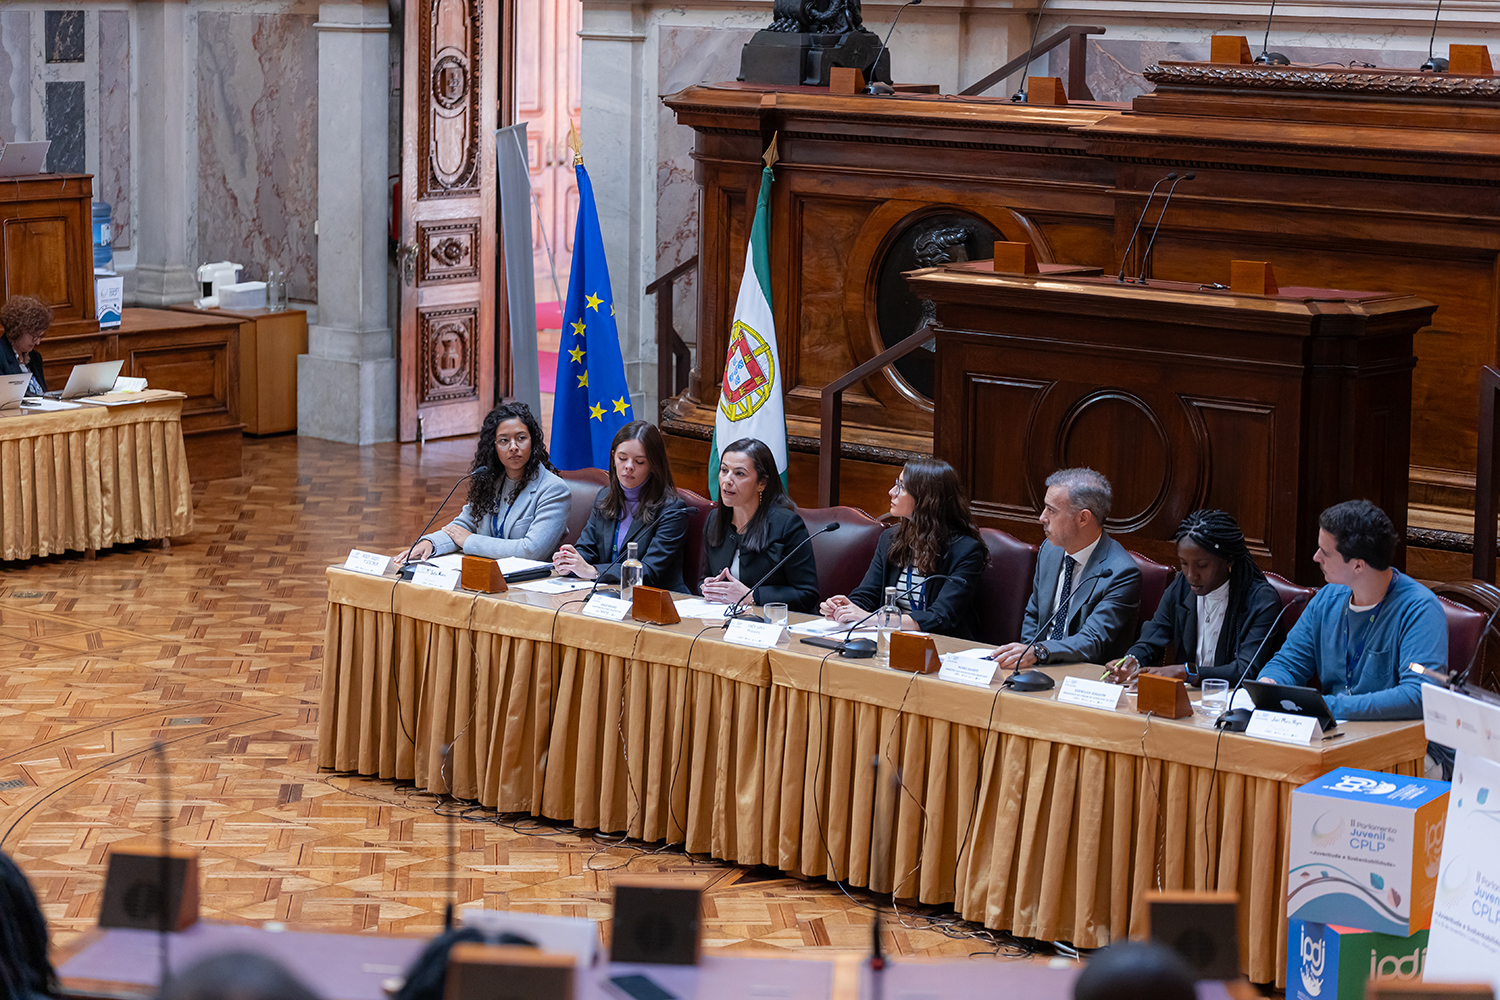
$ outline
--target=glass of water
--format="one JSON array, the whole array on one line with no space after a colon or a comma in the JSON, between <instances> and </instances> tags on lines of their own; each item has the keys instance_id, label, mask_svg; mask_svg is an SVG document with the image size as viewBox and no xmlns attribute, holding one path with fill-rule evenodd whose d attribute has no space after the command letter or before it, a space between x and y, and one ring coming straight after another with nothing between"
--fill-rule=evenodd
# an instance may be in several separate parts
<instances>
[{"instance_id":1,"label":"glass of water","mask_svg":"<svg viewBox=\"0 0 1500 1000\"><path fill-rule=\"evenodd\" d=\"M771 603L763 605L769 623L775 625L786 626L788 619L788 605L784 603Z\"/></svg>"},{"instance_id":2,"label":"glass of water","mask_svg":"<svg viewBox=\"0 0 1500 1000\"><path fill-rule=\"evenodd\" d=\"M1228 690L1229 686L1227 680L1210 678L1203 680L1200 708L1208 717L1216 719L1228 709Z\"/></svg>"}]
</instances>

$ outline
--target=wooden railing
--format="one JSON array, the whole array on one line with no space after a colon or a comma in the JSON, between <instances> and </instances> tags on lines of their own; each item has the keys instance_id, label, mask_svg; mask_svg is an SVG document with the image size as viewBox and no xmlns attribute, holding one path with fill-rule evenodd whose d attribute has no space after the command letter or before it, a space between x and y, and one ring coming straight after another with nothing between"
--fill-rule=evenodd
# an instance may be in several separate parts
<instances>
[{"instance_id":1,"label":"wooden railing","mask_svg":"<svg viewBox=\"0 0 1500 1000\"><path fill-rule=\"evenodd\" d=\"M656 313L658 388L658 408L685 390L689 384L692 359L691 351L676 330L673 315L673 289L677 279L697 267L699 257L696 254L646 286L645 294L656 295Z\"/></svg>"},{"instance_id":2,"label":"wooden railing","mask_svg":"<svg viewBox=\"0 0 1500 1000\"><path fill-rule=\"evenodd\" d=\"M841 452L842 448L842 396L848 386L893 363L932 340L936 336L931 327L924 326L916 332L825 386L821 391L820 409L821 427L819 465L819 507L838 506Z\"/></svg>"},{"instance_id":3,"label":"wooden railing","mask_svg":"<svg viewBox=\"0 0 1500 1000\"><path fill-rule=\"evenodd\" d=\"M1011 61L961 92L960 96L978 96L1062 43L1069 42L1069 63L1066 93L1070 100L1095 100L1086 82L1087 62L1087 36L1106 33L1106 28L1097 26L1068 26L1038 43L1032 51Z\"/></svg>"}]
</instances>

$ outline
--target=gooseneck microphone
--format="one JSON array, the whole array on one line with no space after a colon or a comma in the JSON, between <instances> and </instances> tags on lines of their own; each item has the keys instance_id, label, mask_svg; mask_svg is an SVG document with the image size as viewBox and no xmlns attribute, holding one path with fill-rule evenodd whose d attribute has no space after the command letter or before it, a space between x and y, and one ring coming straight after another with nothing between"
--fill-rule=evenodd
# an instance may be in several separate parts
<instances>
[{"instance_id":1,"label":"gooseneck microphone","mask_svg":"<svg viewBox=\"0 0 1500 1000\"><path fill-rule=\"evenodd\" d=\"M899 9L883 42L881 49L870 66L867 74L869 81L864 90L865 94L873 96L889 96L894 94L894 85L876 81L874 75L878 70L881 57L886 53L889 41L902 14L907 7L920 4L923 0L907 0Z\"/></svg>"},{"instance_id":2,"label":"gooseneck microphone","mask_svg":"<svg viewBox=\"0 0 1500 1000\"><path fill-rule=\"evenodd\" d=\"M1071 598L1066 604L1059 604L1018 658L1010 676L1003 682L1003 686L1017 691L1035 691L1048 690L1056 685L1052 677L1037 669L1019 670L1020 665L1024 658L1047 633L1056 620L1058 614L1072 607L1074 603ZM1111 568L1105 568L1090 581L1090 590L1080 606L1085 605L1098 587L1099 581L1112 576L1115 571Z\"/></svg>"},{"instance_id":3,"label":"gooseneck microphone","mask_svg":"<svg viewBox=\"0 0 1500 1000\"><path fill-rule=\"evenodd\" d=\"M1309 601L1311 595L1298 595L1284 606L1273 621L1271 628L1258 646L1250 659L1247 668L1227 698L1225 711L1215 721L1215 727L1223 731L1242 732L1248 725L1252 710L1232 708L1234 697L1241 689L1246 678L1257 671L1257 661L1271 637L1275 634L1281 620L1291 608Z\"/></svg>"},{"instance_id":4,"label":"gooseneck microphone","mask_svg":"<svg viewBox=\"0 0 1500 1000\"><path fill-rule=\"evenodd\" d=\"M1124 270L1128 259L1128 255L1136 240L1149 212L1149 207L1160 185L1167 181L1175 181L1178 175L1174 172L1170 172L1154 184L1143 207L1142 213L1123 252L1116 280L1121 283L1127 282Z\"/></svg>"},{"instance_id":5,"label":"gooseneck microphone","mask_svg":"<svg viewBox=\"0 0 1500 1000\"><path fill-rule=\"evenodd\" d=\"M1166 196L1151 236L1142 257L1141 265L1135 281L1139 284L1145 284L1144 273L1149 264L1150 256L1162 221L1178 184L1184 181L1192 181L1196 174L1189 172L1174 181Z\"/></svg>"},{"instance_id":6,"label":"gooseneck microphone","mask_svg":"<svg viewBox=\"0 0 1500 1000\"><path fill-rule=\"evenodd\" d=\"M1027 76L1030 64L1033 60L1038 33L1047 0L1041 0L1038 6L1025 62L1022 69L1018 88L1010 99L1013 103L1024 103L1027 99Z\"/></svg>"},{"instance_id":7,"label":"gooseneck microphone","mask_svg":"<svg viewBox=\"0 0 1500 1000\"><path fill-rule=\"evenodd\" d=\"M766 622L765 617L747 612L745 602L754 595L755 590L774 574L779 569L800 549L811 542L813 538L828 532L834 531L841 527L840 522L832 522L801 541L790 550L776 563L738 600L725 612L726 626L729 619L740 618L749 621Z\"/></svg>"},{"instance_id":8,"label":"gooseneck microphone","mask_svg":"<svg viewBox=\"0 0 1500 1000\"><path fill-rule=\"evenodd\" d=\"M584 599L584 604L597 593L604 578L622 562L629 549L625 547L603 571L598 573L591 588ZM605 590L607 596L619 597L620 591L616 590Z\"/></svg>"},{"instance_id":9,"label":"gooseneck microphone","mask_svg":"<svg viewBox=\"0 0 1500 1000\"><path fill-rule=\"evenodd\" d=\"M416 544L420 542L460 485L469 479L477 477L488 478L490 471L486 465L472 470L457 481L434 512L415 540L411 544L405 554L400 572L400 579L410 580L416 567L411 561L411 554Z\"/></svg>"},{"instance_id":10,"label":"gooseneck microphone","mask_svg":"<svg viewBox=\"0 0 1500 1000\"><path fill-rule=\"evenodd\" d=\"M1271 4L1261 53L1253 59L1256 65L1272 65L1283 66L1290 65L1290 60L1284 53L1268 51L1269 33L1274 17L1276 0L1272 0Z\"/></svg>"},{"instance_id":11,"label":"gooseneck microphone","mask_svg":"<svg viewBox=\"0 0 1500 1000\"><path fill-rule=\"evenodd\" d=\"M1449 59L1441 57L1435 57L1434 52L1435 38L1443 0L1438 0L1433 22L1432 30L1429 42L1429 52L1428 59L1421 65L1420 70L1424 72L1436 72L1440 73L1447 72L1449 67Z\"/></svg>"}]
</instances>

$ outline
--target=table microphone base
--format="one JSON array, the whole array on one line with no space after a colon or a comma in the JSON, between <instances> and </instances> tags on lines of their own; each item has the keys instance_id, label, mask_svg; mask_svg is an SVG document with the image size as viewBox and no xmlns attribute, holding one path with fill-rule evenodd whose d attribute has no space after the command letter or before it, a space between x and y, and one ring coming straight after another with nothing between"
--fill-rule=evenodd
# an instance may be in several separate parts
<instances>
[{"instance_id":1,"label":"table microphone base","mask_svg":"<svg viewBox=\"0 0 1500 1000\"><path fill-rule=\"evenodd\" d=\"M726 617L726 622L737 619L751 622L762 623L767 623L768 619L764 616L747 611L742 611Z\"/></svg>"},{"instance_id":2,"label":"table microphone base","mask_svg":"<svg viewBox=\"0 0 1500 1000\"><path fill-rule=\"evenodd\" d=\"M1055 687L1055 679L1040 670L1031 669L1012 674L1003 682L1003 686L1015 690L1024 692L1049 690Z\"/></svg>"}]
</instances>

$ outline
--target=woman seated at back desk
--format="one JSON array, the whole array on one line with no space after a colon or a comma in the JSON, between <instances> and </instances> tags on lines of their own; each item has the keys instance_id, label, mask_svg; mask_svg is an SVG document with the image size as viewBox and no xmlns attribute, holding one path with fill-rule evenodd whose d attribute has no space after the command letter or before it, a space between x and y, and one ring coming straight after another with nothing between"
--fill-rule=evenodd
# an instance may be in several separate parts
<instances>
[{"instance_id":1,"label":"woman seated at back desk","mask_svg":"<svg viewBox=\"0 0 1500 1000\"><path fill-rule=\"evenodd\" d=\"M731 605L743 599L748 604L785 603L792 612L813 613L818 603L818 581L815 559L806 526L785 493L771 450L758 439L742 438L724 447L719 466L719 497L705 524L701 595L707 600ZM791 557L767 578L766 574L787 555Z\"/></svg>"},{"instance_id":2,"label":"woman seated at back desk","mask_svg":"<svg viewBox=\"0 0 1500 1000\"><path fill-rule=\"evenodd\" d=\"M1190 514L1180 525L1176 536L1180 571L1164 592L1153 619L1143 627L1140 639L1121 659L1111 663L1107 678L1117 683L1131 683L1139 672L1158 674L1198 684L1206 678L1224 679L1233 688L1252 667L1249 659L1259 653L1256 670L1269 659L1275 648L1261 648L1281 609L1280 599L1247 550L1244 536L1235 519L1222 511L1202 510ZM1161 665L1168 644L1175 645L1175 665Z\"/></svg>"},{"instance_id":3,"label":"woman seated at back desk","mask_svg":"<svg viewBox=\"0 0 1500 1000\"><path fill-rule=\"evenodd\" d=\"M682 569L683 542L689 509L676 492L660 431L647 421L635 421L620 428L612 442L608 485L599 490L591 514L576 545L563 545L553 558L554 569L560 574L571 574L583 579L618 582L620 567L631 543L636 543L644 584L676 592L686 592Z\"/></svg>"},{"instance_id":4,"label":"woman seated at back desk","mask_svg":"<svg viewBox=\"0 0 1500 1000\"><path fill-rule=\"evenodd\" d=\"M552 471L542 430L526 403L506 403L489 412L482 426L473 466L477 473L470 481L467 502L458 517L442 530L426 535L410 549L410 559L419 560L456 551L494 559L516 557L539 561L550 559L566 531L571 495L568 485ZM405 562L409 555L405 549L396 555L397 566Z\"/></svg>"},{"instance_id":5,"label":"woman seated at back desk","mask_svg":"<svg viewBox=\"0 0 1500 1000\"><path fill-rule=\"evenodd\" d=\"M820 612L831 620L855 624L883 605L885 588L897 587L897 602L903 613L903 628L934 632L971 640L977 631L973 605L978 580L989 556L969 515L956 472L944 460L923 458L907 461L890 492L890 515L901 518L899 525L886 529L878 540L875 556L861 584L850 594L831 597L820 606Z\"/></svg>"},{"instance_id":6,"label":"woman seated at back desk","mask_svg":"<svg viewBox=\"0 0 1500 1000\"><path fill-rule=\"evenodd\" d=\"M39 300L29 296L17 295L9 298L0 309L0 323L4 328L4 335L0 337L0 375L18 375L28 373L32 374L32 382L25 395L40 396L47 392L41 356L36 349L50 327L53 317L51 309Z\"/></svg>"}]
</instances>

